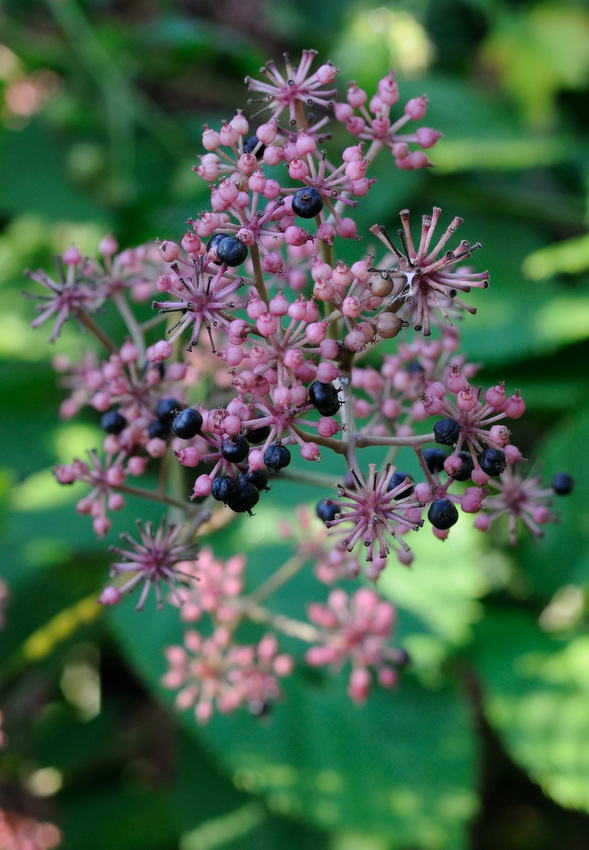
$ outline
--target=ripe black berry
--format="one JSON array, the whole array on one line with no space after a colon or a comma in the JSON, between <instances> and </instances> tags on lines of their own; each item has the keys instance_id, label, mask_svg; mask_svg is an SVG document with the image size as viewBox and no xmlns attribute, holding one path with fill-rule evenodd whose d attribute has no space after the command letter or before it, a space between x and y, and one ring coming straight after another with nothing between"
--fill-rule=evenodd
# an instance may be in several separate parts
<instances>
[{"instance_id":1,"label":"ripe black berry","mask_svg":"<svg viewBox=\"0 0 589 850\"><path fill-rule=\"evenodd\" d=\"M238 474L238 482L241 483L246 482L251 483L260 491L270 489L267 486L269 479L268 473L264 468L259 470L247 470Z\"/></svg>"},{"instance_id":2,"label":"ripe black berry","mask_svg":"<svg viewBox=\"0 0 589 850\"><path fill-rule=\"evenodd\" d=\"M386 490L389 492L391 491L400 485L408 478L412 481L411 476L404 472L398 470L393 475ZM402 499L411 495L415 491L412 484L395 496L395 499Z\"/></svg>"},{"instance_id":3,"label":"ripe black berry","mask_svg":"<svg viewBox=\"0 0 589 850\"><path fill-rule=\"evenodd\" d=\"M237 486L236 492L232 497L227 500L228 507L235 512L239 513L244 512L250 512L252 508L256 505L259 500L259 491L252 483L244 482Z\"/></svg>"},{"instance_id":4,"label":"ripe black berry","mask_svg":"<svg viewBox=\"0 0 589 850\"><path fill-rule=\"evenodd\" d=\"M447 499L438 499L432 503L428 511L428 519L433 526L440 530L446 530L453 526L458 521L458 511L454 504Z\"/></svg>"},{"instance_id":5,"label":"ripe black berry","mask_svg":"<svg viewBox=\"0 0 589 850\"><path fill-rule=\"evenodd\" d=\"M218 501L226 503L230 500L229 499L235 496L237 491L237 486L235 481L231 476L223 475L214 478L211 484L211 495Z\"/></svg>"},{"instance_id":6,"label":"ripe black berry","mask_svg":"<svg viewBox=\"0 0 589 850\"><path fill-rule=\"evenodd\" d=\"M249 445L245 437L239 435L223 440L221 446L221 453L224 459L233 463L239 463L247 457L249 450Z\"/></svg>"},{"instance_id":7,"label":"ripe black berry","mask_svg":"<svg viewBox=\"0 0 589 850\"><path fill-rule=\"evenodd\" d=\"M184 439L189 439L195 436L199 433L203 423L202 415L196 409L190 408L186 408L180 412L173 422L172 429L177 437Z\"/></svg>"},{"instance_id":8,"label":"ripe black berry","mask_svg":"<svg viewBox=\"0 0 589 850\"><path fill-rule=\"evenodd\" d=\"M151 439L157 438L164 439L168 436L169 432L169 423L163 421L159 419L154 419L148 427L148 434Z\"/></svg>"},{"instance_id":9,"label":"ripe black berry","mask_svg":"<svg viewBox=\"0 0 589 850\"><path fill-rule=\"evenodd\" d=\"M270 435L271 429L269 425L265 425L257 428L255 426L251 426L251 430L249 430L245 436L250 444L257 445L265 441L268 437Z\"/></svg>"},{"instance_id":10,"label":"ripe black berry","mask_svg":"<svg viewBox=\"0 0 589 850\"><path fill-rule=\"evenodd\" d=\"M103 414L101 418L101 426L107 433L114 434L120 434L127 425L127 421L125 417L117 411L109 411Z\"/></svg>"},{"instance_id":11,"label":"ripe black berry","mask_svg":"<svg viewBox=\"0 0 589 850\"><path fill-rule=\"evenodd\" d=\"M311 402L322 416L333 416L338 412L340 405L338 394L332 383L323 383L319 381L314 381L309 388L309 398Z\"/></svg>"},{"instance_id":12,"label":"ripe black berry","mask_svg":"<svg viewBox=\"0 0 589 850\"><path fill-rule=\"evenodd\" d=\"M446 454L442 449L436 448L426 448L423 453L426 464L431 473L440 472L444 469L444 463L446 459Z\"/></svg>"},{"instance_id":13,"label":"ripe black berry","mask_svg":"<svg viewBox=\"0 0 589 850\"><path fill-rule=\"evenodd\" d=\"M157 419L167 422L170 422L176 414L180 411L181 404L176 398L168 398L160 401L156 408L156 415Z\"/></svg>"},{"instance_id":14,"label":"ripe black berry","mask_svg":"<svg viewBox=\"0 0 589 850\"><path fill-rule=\"evenodd\" d=\"M460 424L451 418L446 418L436 422L433 429L436 442L445 445L454 445L457 441L460 434Z\"/></svg>"},{"instance_id":15,"label":"ripe black berry","mask_svg":"<svg viewBox=\"0 0 589 850\"><path fill-rule=\"evenodd\" d=\"M573 490L574 484L574 479L568 473L558 473L553 476L552 483L552 488L557 495L567 495Z\"/></svg>"},{"instance_id":16,"label":"ripe black berry","mask_svg":"<svg viewBox=\"0 0 589 850\"><path fill-rule=\"evenodd\" d=\"M260 145L256 153L256 158L261 158L265 149L265 145L260 143L256 135L253 135L246 138L243 143L243 152L246 154L251 154L256 148L256 146Z\"/></svg>"},{"instance_id":17,"label":"ripe black berry","mask_svg":"<svg viewBox=\"0 0 589 850\"><path fill-rule=\"evenodd\" d=\"M207 253L214 251L216 254L218 246L223 239L227 238L227 234L215 234L210 239L207 244ZM217 261L213 261L218 265L221 265L221 260Z\"/></svg>"},{"instance_id":18,"label":"ripe black berry","mask_svg":"<svg viewBox=\"0 0 589 850\"><path fill-rule=\"evenodd\" d=\"M325 499L321 499L316 506L316 516L324 522L333 521L340 511L339 507L334 504L327 504Z\"/></svg>"},{"instance_id":19,"label":"ripe black berry","mask_svg":"<svg viewBox=\"0 0 589 850\"><path fill-rule=\"evenodd\" d=\"M318 190L312 187L305 187L298 190L294 195L292 201L292 208L295 214L303 218L312 218L318 214L322 209L324 205L323 200Z\"/></svg>"},{"instance_id":20,"label":"ripe black berry","mask_svg":"<svg viewBox=\"0 0 589 850\"><path fill-rule=\"evenodd\" d=\"M287 447L282 445L281 443L276 442L271 444L266 450L264 454L264 462L267 467L276 471L277 471L289 465L291 461L291 454Z\"/></svg>"},{"instance_id":21,"label":"ripe black berry","mask_svg":"<svg viewBox=\"0 0 589 850\"><path fill-rule=\"evenodd\" d=\"M486 448L479 457L479 464L482 470L489 476L498 476L506 469L506 460L505 453L499 449Z\"/></svg>"},{"instance_id":22,"label":"ripe black berry","mask_svg":"<svg viewBox=\"0 0 589 850\"><path fill-rule=\"evenodd\" d=\"M235 237L229 236L225 236L219 242L216 247L218 259L224 264L228 266L233 267L240 265L246 260L248 252L246 245L240 240Z\"/></svg>"},{"instance_id":23,"label":"ripe black berry","mask_svg":"<svg viewBox=\"0 0 589 850\"><path fill-rule=\"evenodd\" d=\"M452 477L456 480L462 482L467 481L471 476L474 466L474 462L469 452L460 452L459 456L462 461L462 464L460 468Z\"/></svg>"}]
</instances>

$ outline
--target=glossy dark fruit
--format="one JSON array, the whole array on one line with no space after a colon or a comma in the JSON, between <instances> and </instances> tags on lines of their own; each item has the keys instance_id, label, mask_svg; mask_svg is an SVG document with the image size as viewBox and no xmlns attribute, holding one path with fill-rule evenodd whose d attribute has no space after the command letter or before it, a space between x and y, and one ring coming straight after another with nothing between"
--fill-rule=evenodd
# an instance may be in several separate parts
<instances>
[{"instance_id":1,"label":"glossy dark fruit","mask_svg":"<svg viewBox=\"0 0 589 850\"><path fill-rule=\"evenodd\" d=\"M434 527L440 530L446 530L453 526L458 521L458 511L455 505L447 499L440 499L433 502L430 507L427 515L430 522Z\"/></svg>"},{"instance_id":2,"label":"glossy dark fruit","mask_svg":"<svg viewBox=\"0 0 589 850\"><path fill-rule=\"evenodd\" d=\"M169 423L180 410L182 406L178 400L174 398L168 398L166 399L162 399L158 404L156 408L156 418Z\"/></svg>"},{"instance_id":3,"label":"glossy dark fruit","mask_svg":"<svg viewBox=\"0 0 589 850\"><path fill-rule=\"evenodd\" d=\"M556 495L566 495L572 492L574 485L574 479L567 473L558 473L553 476L552 483L552 488Z\"/></svg>"},{"instance_id":4,"label":"glossy dark fruit","mask_svg":"<svg viewBox=\"0 0 589 850\"><path fill-rule=\"evenodd\" d=\"M127 425L127 420L120 412L112 410L114 411L109 411L103 414L101 418L101 427L108 433L117 435L121 433Z\"/></svg>"},{"instance_id":5,"label":"glossy dark fruit","mask_svg":"<svg viewBox=\"0 0 589 850\"><path fill-rule=\"evenodd\" d=\"M339 411L340 405L338 394L332 383L323 383L319 381L314 381L309 388L309 400L322 416L333 416Z\"/></svg>"},{"instance_id":6,"label":"glossy dark fruit","mask_svg":"<svg viewBox=\"0 0 589 850\"><path fill-rule=\"evenodd\" d=\"M386 491L391 491L400 485L408 478L412 481L412 478L405 472L398 470L392 476ZM411 484L395 496L397 500L405 498L413 494L414 488L413 484Z\"/></svg>"},{"instance_id":7,"label":"glossy dark fruit","mask_svg":"<svg viewBox=\"0 0 589 850\"><path fill-rule=\"evenodd\" d=\"M221 453L224 459L232 463L240 463L247 457L249 450L249 445L245 437L238 435L223 440L221 447Z\"/></svg>"},{"instance_id":8,"label":"glossy dark fruit","mask_svg":"<svg viewBox=\"0 0 589 850\"><path fill-rule=\"evenodd\" d=\"M265 441L269 436L271 432L271 429L269 425L264 425L257 428L254 426L250 426L250 429L245 436L250 444L257 445Z\"/></svg>"},{"instance_id":9,"label":"glossy dark fruit","mask_svg":"<svg viewBox=\"0 0 589 850\"><path fill-rule=\"evenodd\" d=\"M212 250L217 254L217 248L222 239L227 239L227 233L215 233L215 235L211 237L207 243L207 254L210 254ZM221 266L221 260L213 260L216 266Z\"/></svg>"},{"instance_id":10,"label":"glossy dark fruit","mask_svg":"<svg viewBox=\"0 0 589 850\"><path fill-rule=\"evenodd\" d=\"M289 465L291 461L291 454L287 447L282 445L281 443L276 442L271 444L266 450L264 454L264 462L267 467L276 471L277 471Z\"/></svg>"},{"instance_id":11,"label":"glossy dark fruit","mask_svg":"<svg viewBox=\"0 0 589 850\"><path fill-rule=\"evenodd\" d=\"M472 472L474 468L474 462L469 452L459 452L459 456L462 461L462 464L460 468L452 477L456 480L462 482L469 480L471 477Z\"/></svg>"},{"instance_id":12,"label":"glossy dark fruit","mask_svg":"<svg viewBox=\"0 0 589 850\"><path fill-rule=\"evenodd\" d=\"M229 236L224 236L216 246L217 255L219 260L224 264L228 266L233 267L240 265L247 259L248 251L246 245L240 240L235 237Z\"/></svg>"},{"instance_id":13,"label":"glossy dark fruit","mask_svg":"<svg viewBox=\"0 0 589 850\"><path fill-rule=\"evenodd\" d=\"M223 475L214 478L211 484L211 495L218 501L227 503L230 498L234 497L237 491L237 485L235 480L231 476Z\"/></svg>"},{"instance_id":14,"label":"glossy dark fruit","mask_svg":"<svg viewBox=\"0 0 589 850\"><path fill-rule=\"evenodd\" d=\"M423 453L426 464L431 473L444 471L444 463L446 459L446 454L441 448L426 448Z\"/></svg>"},{"instance_id":15,"label":"glossy dark fruit","mask_svg":"<svg viewBox=\"0 0 589 850\"><path fill-rule=\"evenodd\" d=\"M479 457L479 464L482 470L489 476L499 476L506 469L506 460L505 453L499 449L486 448Z\"/></svg>"},{"instance_id":16,"label":"glossy dark fruit","mask_svg":"<svg viewBox=\"0 0 589 850\"><path fill-rule=\"evenodd\" d=\"M303 218L312 218L318 214L323 208L324 204L322 197L318 190L312 187L305 187L298 190L294 195L292 201L292 208L294 213Z\"/></svg>"},{"instance_id":17,"label":"glossy dark fruit","mask_svg":"<svg viewBox=\"0 0 589 850\"><path fill-rule=\"evenodd\" d=\"M260 143L260 142L256 135L251 135L244 140L243 145L243 152L246 154L251 154L256 148L259 144L259 148L256 152L256 158L260 159L263 154L265 149L265 145Z\"/></svg>"},{"instance_id":18,"label":"glossy dark fruit","mask_svg":"<svg viewBox=\"0 0 589 850\"><path fill-rule=\"evenodd\" d=\"M316 514L319 519L326 523L335 519L340 512L340 510L338 506L334 504L327 504L325 499L321 499L316 506Z\"/></svg>"},{"instance_id":19,"label":"glossy dark fruit","mask_svg":"<svg viewBox=\"0 0 589 850\"><path fill-rule=\"evenodd\" d=\"M150 439L158 438L165 439L169 436L169 423L156 418L148 425L148 434Z\"/></svg>"},{"instance_id":20,"label":"glossy dark fruit","mask_svg":"<svg viewBox=\"0 0 589 850\"><path fill-rule=\"evenodd\" d=\"M179 413L172 423L172 429L177 437L184 439L189 439L199 434L203 423L203 418L199 411L193 408L186 408Z\"/></svg>"},{"instance_id":21,"label":"glossy dark fruit","mask_svg":"<svg viewBox=\"0 0 589 850\"><path fill-rule=\"evenodd\" d=\"M248 512L256 505L260 496L259 491L252 483L244 482L237 486L235 494L227 500L227 504L230 509L237 513Z\"/></svg>"},{"instance_id":22,"label":"glossy dark fruit","mask_svg":"<svg viewBox=\"0 0 589 850\"><path fill-rule=\"evenodd\" d=\"M264 468L259 470L245 470L238 475L238 482L241 483L246 482L251 483L260 491L270 489L267 486L269 479L268 473Z\"/></svg>"},{"instance_id":23,"label":"glossy dark fruit","mask_svg":"<svg viewBox=\"0 0 589 850\"><path fill-rule=\"evenodd\" d=\"M455 445L460 434L460 424L451 418L445 418L436 422L433 429L436 442L443 445Z\"/></svg>"}]
</instances>

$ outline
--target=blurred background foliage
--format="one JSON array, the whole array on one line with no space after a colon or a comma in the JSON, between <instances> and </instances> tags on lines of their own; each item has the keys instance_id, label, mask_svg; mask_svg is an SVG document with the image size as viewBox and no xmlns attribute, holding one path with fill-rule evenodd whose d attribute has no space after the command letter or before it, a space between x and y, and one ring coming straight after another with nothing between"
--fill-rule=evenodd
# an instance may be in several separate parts
<instances>
[{"instance_id":1,"label":"blurred background foliage","mask_svg":"<svg viewBox=\"0 0 589 850\"><path fill-rule=\"evenodd\" d=\"M583 0L406 0L383 6L363 0L47 0L33 3L5 0L0 9L0 431L5 449L0 472L2 554L0 572L11 588L2 638L0 700L9 747L1 754L0 804L58 822L68 848L180 850L294 848L317 850L520 850L585 850L589 843L589 643L587 635L589 571L588 475L589 247L587 198L589 170L589 12ZM76 424L58 423L59 400L45 332L32 333L22 268L45 266L72 242L91 254L104 233L113 230L122 246L181 235L186 218L204 208L208 189L192 174L204 121L215 127L247 100L242 80L266 61L310 46L342 68L340 87L352 78L370 91L390 66L397 72L402 97L429 94L428 124L445 132L432 154L436 169L384 179L389 162L378 161L379 184L358 211L360 233L376 221L393 226L403 206L420 215L435 205L464 218L464 238L484 244L476 262L491 270L491 288L477 299L479 315L464 322L464 351L486 365L480 380L520 387L529 408L514 430L517 443L547 474L566 469L577 479L574 497L560 504L561 520L538 544L526 539L512 552L497 533L483 539L463 521L443 547L420 535L415 570L388 569L379 587L399 604L399 638L415 660L396 693L377 693L364 710L348 705L341 682L301 674L286 686L288 698L265 723L243 715L219 720L203 731L174 714L158 682L164 667L160 646L181 636L173 613L136 615L129 604L106 615L93 603L109 559L73 506L76 495L54 486L51 465L83 453L99 435L90 412ZM246 544L253 574L282 553L271 508L213 542L220 557ZM301 486L280 494L286 512L318 495ZM69 327L59 345L77 356L80 340ZM277 602L289 609L305 600L304 585ZM130 526L139 508L131 504L118 523Z\"/></svg>"}]
</instances>

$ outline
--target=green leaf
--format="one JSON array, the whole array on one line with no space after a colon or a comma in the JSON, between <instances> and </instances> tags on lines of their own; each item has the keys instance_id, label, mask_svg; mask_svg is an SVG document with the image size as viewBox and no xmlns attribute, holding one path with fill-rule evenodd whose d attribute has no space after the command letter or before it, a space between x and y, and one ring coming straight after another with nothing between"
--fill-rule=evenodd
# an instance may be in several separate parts
<instances>
[{"instance_id":1,"label":"green leaf","mask_svg":"<svg viewBox=\"0 0 589 850\"><path fill-rule=\"evenodd\" d=\"M589 715L587 708L589 697L589 637L582 635L563 642L555 640L542 633L533 617L527 612L503 609L491 610L477 631L477 638L470 654L483 679L483 707L488 720L503 740L511 757L560 805L589 811L589 763L586 744L589 733Z\"/></svg>"}]
</instances>

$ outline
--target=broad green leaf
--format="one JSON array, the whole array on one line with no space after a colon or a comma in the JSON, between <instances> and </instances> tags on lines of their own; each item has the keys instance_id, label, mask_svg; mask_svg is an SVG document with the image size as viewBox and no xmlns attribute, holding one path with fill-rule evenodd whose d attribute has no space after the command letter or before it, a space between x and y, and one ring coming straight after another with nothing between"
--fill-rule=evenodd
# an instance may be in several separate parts
<instances>
[{"instance_id":1,"label":"broad green leaf","mask_svg":"<svg viewBox=\"0 0 589 850\"><path fill-rule=\"evenodd\" d=\"M583 634L566 641L551 639L541 631L533 617L528 612L496 608L491 610L479 628L470 655L482 678L484 711L487 718L504 742L511 757L559 804L566 807L589 810L589 758L586 743L589 732L589 638Z\"/></svg>"}]
</instances>

